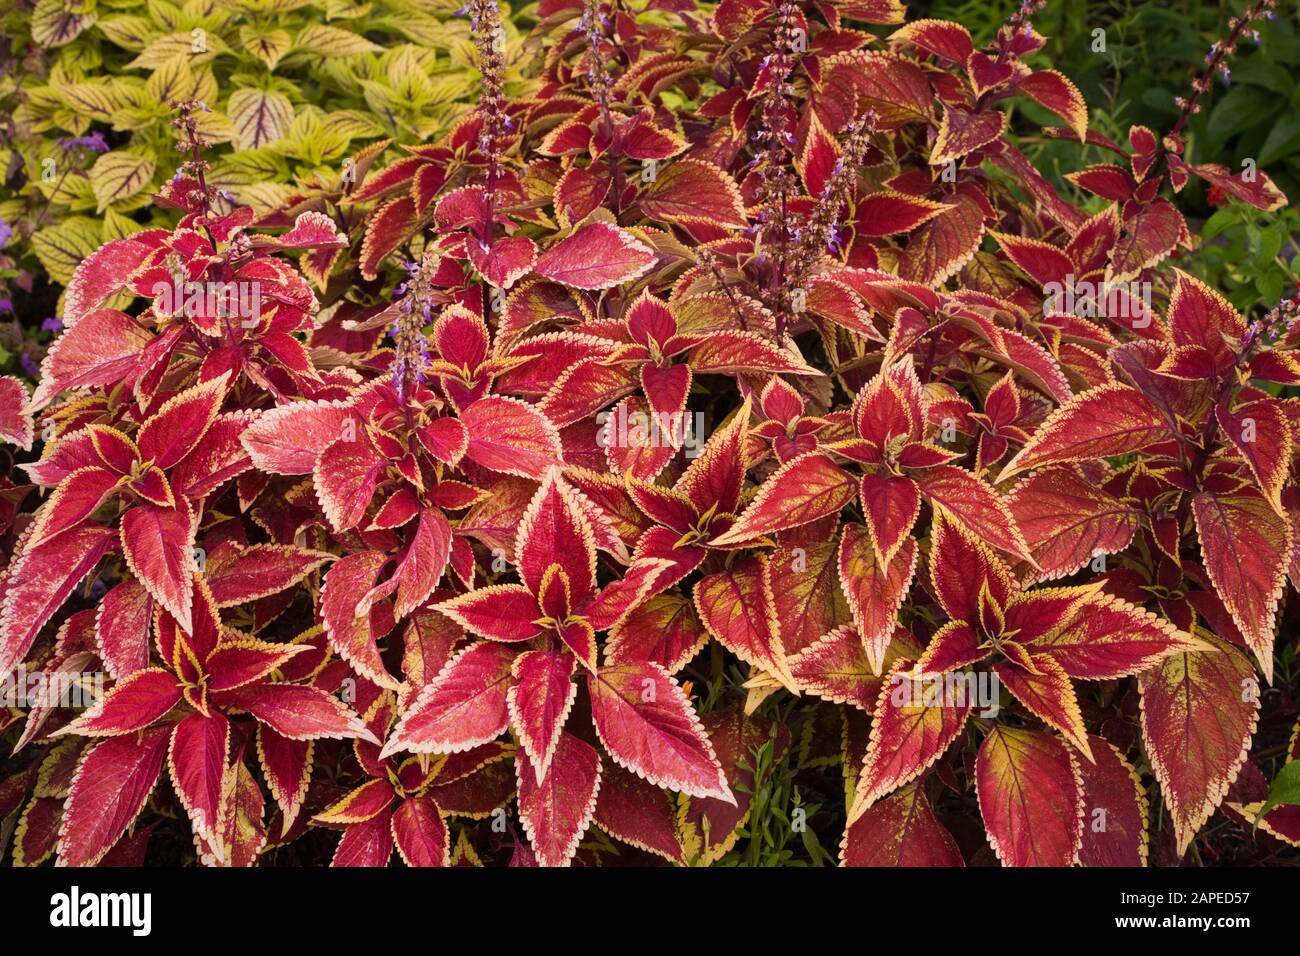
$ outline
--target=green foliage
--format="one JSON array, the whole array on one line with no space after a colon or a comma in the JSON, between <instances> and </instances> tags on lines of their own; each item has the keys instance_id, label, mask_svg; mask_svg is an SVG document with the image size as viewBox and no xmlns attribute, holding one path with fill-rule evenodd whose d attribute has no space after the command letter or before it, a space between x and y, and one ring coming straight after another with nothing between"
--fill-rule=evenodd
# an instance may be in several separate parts
<instances>
[{"instance_id":1,"label":"green foliage","mask_svg":"<svg viewBox=\"0 0 1300 956\"><path fill-rule=\"evenodd\" d=\"M195 0L18 0L0 20L12 46L0 85L0 112L11 115L0 155L6 178L0 189L0 217L15 230L6 252L11 273L38 268L55 283L66 284L76 263L104 242L165 221L149 199L178 165L169 102L195 99L207 104L200 131L213 148L212 184L261 214L282 205L300 185L337 184L344 159L363 145L384 138L411 143L433 140L473 104L478 86L466 19L454 15L456 0ZM507 25L508 52L512 65L520 62L519 31ZM527 88L514 71L508 77L518 93Z\"/></svg>"}]
</instances>

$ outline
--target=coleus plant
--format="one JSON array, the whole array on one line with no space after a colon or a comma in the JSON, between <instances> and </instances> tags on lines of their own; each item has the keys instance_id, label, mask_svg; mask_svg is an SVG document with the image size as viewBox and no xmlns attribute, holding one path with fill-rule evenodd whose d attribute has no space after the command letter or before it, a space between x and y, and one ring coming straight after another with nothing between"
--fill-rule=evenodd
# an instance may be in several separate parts
<instances>
[{"instance_id":1,"label":"coleus plant","mask_svg":"<svg viewBox=\"0 0 1300 956\"><path fill-rule=\"evenodd\" d=\"M106 673L112 684L85 710L46 700L7 712L23 769L8 780L0 810L17 813L14 862L139 860L155 827L187 820L200 862L232 865L300 860L360 865L526 865L735 862L760 856L776 812L838 845L844 865L1131 865L1224 853L1221 811L1238 840L1298 841L1293 807L1272 804L1257 735L1290 729L1294 651L1276 636L1297 547L1295 302L1249 317L1172 260L1193 242L1176 200L1190 174L1266 211L1286 203L1266 176L1183 162L1182 126L1264 1L1236 20L1166 136L1135 127L1124 147L1088 129L1086 105L1065 76L1037 66L1045 44L1025 3L982 50L958 23L914 20L890 0L653 2L644 10L553 0L538 8L546 53L533 96L508 96L497 5L467 4L481 82L477 105L444 136L386 163L379 148L354 156L355 183L305 188L269 215L217 203L193 102L179 119L189 159L156 199L178 222L108 242L75 269L58 338L32 397L14 380L1 389L4 437L44 453L25 470L50 495L30 509L20 486L7 498L0 664L49 676ZM1078 194L1060 195L1017 147L1016 97L1060 115L1046 135L1094 144L1119 157L1073 175Z\"/></svg>"}]
</instances>

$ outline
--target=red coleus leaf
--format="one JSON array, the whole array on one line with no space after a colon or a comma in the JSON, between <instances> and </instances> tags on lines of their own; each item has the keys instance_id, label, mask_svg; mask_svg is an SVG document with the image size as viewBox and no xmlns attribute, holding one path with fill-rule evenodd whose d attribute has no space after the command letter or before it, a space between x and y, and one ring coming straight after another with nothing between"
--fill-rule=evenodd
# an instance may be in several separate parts
<instances>
[{"instance_id":1,"label":"red coleus leaf","mask_svg":"<svg viewBox=\"0 0 1300 956\"><path fill-rule=\"evenodd\" d=\"M462 412L460 420L467 430L469 437L466 453L469 459L491 470L535 479L561 459L561 442L556 428L543 414L522 401L500 396L489 396L476 401Z\"/></svg>"},{"instance_id":2,"label":"red coleus leaf","mask_svg":"<svg viewBox=\"0 0 1300 956\"><path fill-rule=\"evenodd\" d=\"M977 695L956 675L957 680L945 680L944 675L927 675L913 669L908 661L900 661L883 682L875 707L869 744L849 818L850 824L879 798L916 778L938 759L962 731Z\"/></svg>"},{"instance_id":3,"label":"red coleus leaf","mask_svg":"<svg viewBox=\"0 0 1300 956\"><path fill-rule=\"evenodd\" d=\"M76 470L63 479L45 504L34 522L27 547L37 547L62 532L79 524L94 513L115 491L121 481L122 476L110 469L91 465Z\"/></svg>"},{"instance_id":4,"label":"red coleus leaf","mask_svg":"<svg viewBox=\"0 0 1300 956\"><path fill-rule=\"evenodd\" d=\"M1053 412L1039 427L1026 445L1002 470L1001 480L1030 468L1059 463L1083 461L1127 454L1172 437L1168 426L1153 403L1136 389L1120 384L1108 384L1088 390Z\"/></svg>"},{"instance_id":5,"label":"red coleus leaf","mask_svg":"<svg viewBox=\"0 0 1300 956\"><path fill-rule=\"evenodd\" d=\"M339 739L356 737L377 742L358 717L336 698L315 687L303 685L258 683L225 692L222 699L247 711L278 734L291 740Z\"/></svg>"},{"instance_id":6,"label":"red coleus leaf","mask_svg":"<svg viewBox=\"0 0 1300 956\"><path fill-rule=\"evenodd\" d=\"M594 590L596 582L596 553L594 532L578 500L578 493L559 477L558 469L549 469L525 512L519 526L515 550L522 582L535 595L549 616L561 619L570 611L582 608ZM561 587L566 592L563 600L568 605L562 613L555 613L544 604L547 592ZM559 574L550 571L553 566Z\"/></svg>"},{"instance_id":7,"label":"red coleus leaf","mask_svg":"<svg viewBox=\"0 0 1300 956\"><path fill-rule=\"evenodd\" d=\"M536 261L534 270L537 274L569 287L590 290L608 289L639 277L649 270L656 260L654 252L629 232L607 223L593 222L580 227L575 233L544 252Z\"/></svg>"},{"instance_id":8,"label":"red coleus leaf","mask_svg":"<svg viewBox=\"0 0 1300 956\"><path fill-rule=\"evenodd\" d=\"M242 433L241 440L255 467L271 474L295 475L311 473L322 451L343 436L346 422L355 436L358 424L345 403L336 401L309 401L283 405L265 412Z\"/></svg>"},{"instance_id":9,"label":"red coleus leaf","mask_svg":"<svg viewBox=\"0 0 1300 956\"><path fill-rule=\"evenodd\" d=\"M1247 323L1228 300L1198 279L1177 269L1175 286L1168 310L1169 335L1176 347L1204 349L1211 358L1213 372L1222 373L1235 365L1238 352L1247 334Z\"/></svg>"},{"instance_id":10,"label":"red coleus leaf","mask_svg":"<svg viewBox=\"0 0 1300 956\"><path fill-rule=\"evenodd\" d=\"M250 546L233 545L215 549L207 555L204 572L213 599L218 607L231 607L281 592L302 580L309 573L334 556L328 553L290 545L259 544Z\"/></svg>"},{"instance_id":11,"label":"red coleus leaf","mask_svg":"<svg viewBox=\"0 0 1300 956\"><path fill-rule=\"evenodd\" d=\"M938 820L925 794L923 784L918 781L901 788L890 796L865 809L855 821L846 828L841 848L841 861L845 867L911 866L963 866L964 862L955 840Z\"/></svg>"},{"instance_id":12,"label":"red coleus leaf","mask_svg":"<svg viewBox=\"0 0 1300 956\"><path fill-rule=\"evenodd\" d=\"M147 668L136 671L121 681L92 707L63 729L61 733L74 733L84 736L118 736L150 726L181 701L181 689L174 674L161 668Z\"/></svg>"},{"instance_id":13,"label":"red coleus leaf","mask_svg":"<svg viewBox=\"0 0 1300 956\"><path fill-rule=\"evenodd\" d=\"M380 264L407 238L415 224L415 209L413 201L409 196L399 196L381 204L369 220L360 252L359 263L363 278L373 280L377 277Z\"/></svg>"},{"instance_id":14,"label":"red coleus leaf","mask_svg":"<svg viewBox=\"0 0 1300 956\"><path fill-rule=\"evenodd\" d=\"M128 284L133 274L137 272L164 233L160 230L148 230L133 237L120 238L106 243L79 263L65 293L62 320L65 328L70 329Z\"/></svg>"},{"instance_id":15,"label":"red coleus leaf","mask_svg":"<svg viewBox=\"0 0 1300 956\"><path fill-rule=\"evenodd\" d=\"M466 252L475 269L494 287L508 289L531 270L537 258L536 248L532 240L524 236L513 236L494 240L489 246L470 236L466 241Z\"/></svg>"},{"instance_id":16,"label":"red coleus leaf","mask_svg":"<svg viewBox=\"0 0 1300 956\"><path fill-rule=\"evenodd\" d=\"M1101 737L1091 736L1090 741L1093 763L1081 762L1079 768L1084 790L1084 825L1078 860L1082 866L1146 866L1148 854L1148 803L1141 777L1117 747Z\"/></svg>"},{"instance_id":17,"label":"red coleus leaf","mask_svg":"<svg viewBox=\"0 0 1300 956\"><path fill-rule=\"evenodd\" d=\"M784 546L771 554L769 566L773 600L784 647L788 655L798 653L850 618L849 605L839 585L836 542L831 541Z\"/></svg>"},{"instance_id":18,"label":"red coleus leaf","mask_svg":"<svg viewBox=\"0 0 1300 956\"><path fill-rule=\"evenodd\" d=\"M1170 253L1176 246L1187 228L1181 214L1168 200L1158 197L1152 201L1138 207L1131 216L1126 216L1123 226L1123 234L1112 250L1106 277L1106 283L1126 282Z\"/></svg>"},{"instance_id":19,"label":"red coleus leaf","mask_svg":"<svg viewBox=\"0 0 1300 956\"><path fill-rule=\"evenodd\" d=\"M387 866L393 851L393 838L390 815L386 810L366 822L348 826L329 865L336 867L374 868Z\"/></svg>"},{"instance_id":20,"label":"red coleus leaf","mask_svg":"<svg viewBox=\"0 0 1300 956\"><path fill-rule=\"evenodd\" d=\"M881 563L866 526L850 524L845 527L838 553L839 582L853 615L854 624L874 674L880 675L887 647L896 627L896 619L915 574L919 550L915 539L906 538L887 563Z\"/></svg>"},{"instance_id":21,"label":"red coleus leaf","mask_svg":"<svg viewBox=\"0 0 1300 956\"><path fill-rule=\"evenodd\" d=\"M399 685L389 674L381 658L377 642L383 633L377 633L377 624L391 625L391 609L386 605L369 605L359 599L370 591L380 571L389 559L379 551L364 551L344 558L336 562L327 573L321 595L320 612L325 631L334 650L360 674L380 686L397 689Z\"/></svg>"},{"instance_id":22,"label":"red coleus leaf","mask_svg":"<svg viewBox=\"0 0 1300 956\"><path fill-rule=\"evenodd\" d=\"M26 410L29 400L27 389L19 379L13 376L0 376L0 440L12 443L26 451L30 451L34 437L34 424L31 414Z\"/></svg>"},{"instance_id":23,"label":"red coleus leaf","mask_svg":"<svg viewBox=\"0 0 1300 956\"><path fill-rule=\"evenodd\" d=\"M162 469L167 469L178 463L200 443L215 420L225 395L228 377L224 374L193 387L169 399L145 422L136 439L141 460L152 463Z\"/></svg>"},{"instance_id":24,"label":"red coleus leaf","mask_svg":"<svg viewBox=\"0 0 1300 956\"><path fill-rule=\"evenodd\" d=\"M656 175L641 193L638 200L643 213L651 218L670 223L689 224L699 223L736 230L747 225L740 188L730 176L713 164L698 159L686 158L676 161L656 171Z\"/></svg>"},{"instance_id":25,"label":"red coleus leaf","mask_svg":"<svg viewBox=\"0 0 1300 956\"><path fill-rule=\"evenodd\" d=\"M814 451L793 460L774 473L762 486L759 493L731 527L712 541L713 545L738 544L776 531L801 526L837 512L856 496L856 484L851 476L822 453Z\"/></svg>"},{"instance_id":26,"label":"red coleus leaf","mask_svg":"<svg viewBox=\"0 0 1300 956\"><path fill-rule=\"evenodd\" d=\"M120 680L148 665L150 629L153 617L153 601L146 589L135 579L127 579L109 590L102 599L96 615L96 645L110 675Z\"/></svg>"},{"instance_id":27,"label":"red coleus leaf","mask_svg":"<svg viewBox=\"0 0 1300 956\"><path fill-rule=\"evenodd\" d=\"M393 614L396 619L403 619L427 600L440 579L449 561L452 543L452 530L442 512L433 508L424 508L403 557L394 574L397 585Z\"/></svg>"},{"instance_id":28,"label":"red coleus leaf","mask_svg":"<svg viewBox=\"0 0 1300 956\"><path fill-rule=\"evenodd\" d=\"M899 264L899 274L904 278L932 286L957 273L978 251L984 234L985 211L983 203L959 187L959 191L944 197L951 207L938 214L912 233Z\"/></svg>"},{"instance_id":29,"label":"red coleus leaf","mask_svg":"<svg viewBox=\"0 0 1300 956\"><path fill-rule=\"evenodd\" d=\"M1074 861L1082 841L1084 793L1077 759L1071 750L1053 734L1017 729L996 725L981 744L975 766L976 790L990 844L1005 866L1070 866Z\"/></svg>"},{"instance_id":30,"label":"red coleus leaf","mask_svg":"<svg viewBox=\"0 0 1300 956\"><path fill-rule=\"evenodd\" d=\"M1215 412L1217 421L1236 451L1246 463L1255 479L1257 487L1279 515L1283 515L1282 492L1289 474L1294 443L1289 422L1280 404L1272 400L1266 399L1240 404L1231 410L1223 403L1216 405Z\"/></svg>"},{"instance_id":31,"label":"red coleus leaf","mask_svg":"<svg viewBox=\"0 0 1300 956\"><path fill-rule=\"evenodd\" d=\"M687 698L665 670L657 664L637 663L602 667L587 677L593 720L602 744L615 762L652 783L694 796L715 797L728 803L734 800L712 747Z\"/></svg>"},{"instance_id":32,"label":"red coleus leaf","mask_svg":"<svg viewBox=\"0 0 1300 956\"><path fill-rule=\"evenodd\" d=\"M1247 487L1235 494L1197 493L1191 501L1204 565L1216 592L1254 653L1265 676L1271 680L1276 613L1294 543L1292 523L1276 515L1266 499L1252 488Z\"/></svg>"},{"instance_id":33,"label":"red coleus leaf","mask_svg":"<svg viewBox=\"0 0 1300 956\"><path fill-rule=\"evenodd\" d=\"M250 638L240 638L222 640L206 659L205 668L208 674L208 690L215 693L240 687L266 677L278 669L294 656L312 649L306 645L289 645L270 643Z\"/></svg>"},{"instance_id":34,"label":"red coleus leaf","mask_svg":"<svg viewBox=\"0 0 1300 956\"><path fill-rule=\"evenodd\" d=\"M202 442L170 472L169 480L176 493L193 501L201 499L220 488L225 482L242 474L253 465L241 441L242 433L257 416L252 412L236 412L219 415L205 434Z\"/></svg>"},{"instance_id":35,"label":"red coleus leaf","mask_svg":"<svg viewBox=\"0 0 1300 956\"><path fill-rule=\"evenodd\" d=\"M1028 96L1040 105L1062 117L1081 142L1086 140L1088 116L1085 100L1074 83L1056 70L1039 70L1025 77L1017 85L1015 90Z\"/></svg>"},{"instance_id":36,"label":"red coleus leaf","mask_svg":"<svg viewBox=\"0 0 1300 956\"><path fill-rule=\"evenodd\" d=\"M866 524L870 531L870 543L875 550L878 561L883 564L891 560L912 529L919 514L922 501L919 487L912 478L870 474L863 476L859 484L859 495Z\"/></svg>"},{"instance_id":37,"label":"red coleus leaf","mask_svg":"<svg viewBox=\"0 0 1300 956\"><path fill-rule=\"evenodd\" d=\"M601 782L601 761L595 748L570 734L561 734L554 749L553 757L545 773L537 773L526 750L519 753L516 759L520 819L540 866L568 866L594 815Z\"/></svg>"},{"instance_id":38,"label":"red coleus leaf","mask_svg":"<svg viewBox=\"0 0 1300 956\"><path fill-rule=\"evenodd\" d=\"M262 722L257 729L257 755L264 777L283 815L282 831L287 831L292 825L303 805L310 784L314 743L310 741L293 740L283 736Z\"/></svg>"},{"instance_id":39,"label":"red coleus leaf","mask_svg":"<svg viewBox=\"0 0 1300 956\"><path fill-rule=\"evenodd\" d=\"M407 797L392 814L391 825L394 844L404 862L410 867L444 867L450 864L450 837L447 827L435 802L428 795Z\"/></svg>"},{"instance_id":40,"label":"red coleus leaf","mask_svg":"<svg viewBox=\"0 0 1300 956\"><path fill-rule=\"evenodd\" d=\"M1178 855L1185 853L1197 831L1220 804L1245 761L1258 718L1259 698L1253 669L1243 655L1230 646L1202 632L1197 635L1209 645L1207 649L1174 655L1139 676L1142 733L1145 747L1173 823Z\"/></svg>"},{"instance_id":41,"label":"red coleus leaf","mask_svg":"<svg viewBox=\"0 0 1300 956\"><path fill-rule=\"evenodd\" d=\"M1170 655L1201 648L1200 644L1168 622L1132 604L1105 594L1097 594L1086 598L1071 610L1061 626L1049 629L1025 641L1024 645L1038 664L1046 657L1059 665L1068 676L1078 679L1103 680L1139 673ZM1064 594L1068 589L1030 593Z\"/></svg>"},{"instance_id":42,"label":"red coleus leaf","mask_svg":"<svg viewBox=\"0 0 1300 956\"><path fill-rule=\"evenodd\" d=\"M1006 115L996 110L970 111L960 107L950 107L945 110L939 132L929 159L930 165L939 166L967 155L999 138L1006 127Z\"/></svg>"},{"instance_id":43,"label":"red coleus leaf","mask_svg":"<svg viewBox=\"0 0 1300 956\"><path fill-rule=\"evenodd\" d=\"M1007 499L1007 506L1024 536L1031 555L1041 570L1033 574L1036 580L1048 580L1068 575L1101 556L1123 551L1131 542L1139 526L1139 514L1135 508L1108 493L1072 466L1043 468L1018 484Z\"/></svg>"},{"instance_id":44,"label":"red coleus leaf","mask_svg":"<svg viewBox=\"0 0 1300 956\"><path fill-rule=\"evenodd\" d=\"M965 27L950 21L931 19L921 19L913 22L895 31L889 39L893 46L909 45L914 46L922 51L953 63L965 64L975 48L970 34Z\"/></svg>"},{"instance_id":45,"label":"red coleus leaf","mask_svg":"<svg viewBox=\"0 0 1300 956\"><path fill-rule=\"evenodd\" d=\"M696 585L694 593L696 606L700 619L713 637L742 660L768 672L792 689L798 687L789 673L772 589L770 563L766 558L750 556L742 559L723 571L703 576Z\"/></svg>"},{"instance_id":46,"label":"red coleus leaf","mask_svg":"<svg viewBox=\"0 0 1300 956\"><path fill-rule=\"evenodd\" d=\"M999 550L1027 561L1033 561L1022 535L1004 501L987 483L960 468L945 465L930 469L917 479L921 492L947 517Z\"/></svg>"},{"instance_id":47,"label":"red coleus leaf","mask_svg":"<svg viewBox=\"0 0 1300 956\"><path fill-rule=\"evenodd\" d=\"M1286 207L1287 197L1273 182L1269 176L1260 170L1253 169L1234 172L1221 165L1213 163L1191 164L1187 168L1224 192L1261 210L1276 211Z\"/></svg>"},{"instance_id":48,"label":"red coleus leaf","mask_svg":"<svg viewBox=\"0 0 1300 956\"><path fill-rule=\"evenodd\" d=\"M453 753L467 750L495 739L509 725L508 697L515 651L506 646L485 641L466 649L452 658L411 704L386 743L381 757L403 751Z\"/></svg>"},{"instance_id":49,"label":"red coleus leaf","mask_svg":"<svg viewBox=\"0 0 1300 956\"><path fill-rule=\"evenodd\" d=\"M115 536L112 531L92 524L83 524L36 548L25 548L13 561L7 570L3 608L0 612L0 672L9 673L23 660L39 632L82 580L112 546Z\"/></svg>"},{"instance_id":50,"label":"red coleus leaf","mask_svg":"<svg viewBox=\"0 0 1300 956\"><path fill-rule=\"evenodd\" d=\"M635 609L613 628L604 649L606 663L613 665L644 661L660 664L671 673L676 673L704 646L709 634L699 619L691 602L675 593L654 596Z\"/></svg>"},{"instance_id":51,"label":"red coleus leaf","mask_svg":"<svg viewBox=\"0 0 1300 956\"><path fill-rule=\"evenodd\" d=\"M542 632L537 622L541 614L537 598L527 587L515 584L479 588L438 604L437 609L474 634L493 640L511 642L527 641Z\"/></svg>"},{"instance_id":52,"label":"red coleus leaf","mask_svg":"<svg viewBox=\"0 0 1300 956\"><path fill-rule=\"evenodd\" d=\"M952 207L947 204L888 190L868 194L857 199L854 204L854 229L858 236L882 237L909 232Z\"/></svg>"},{"instance_id":53,"label":"red coleus leaf","mask_svg":"<svg viewBox=\"0 0 1300 956\"><path fill-rule=\"evenodd\" d=\"M388 779L372 779L351 791L327 809L314 817L314 821L325 824L342 825L360 824L373 819L387 810L394 798L394 787Z\"/></svg>"},{"instance_id":54,"label":"red coleus leaf","mask_svg":"<svg viewBox=\"0 0 1300 956\"><path fill-rule=\"evenodd\" d=\"M862 642L854 628L848 625L835 628L788 660L791 673L802 689L830 701L850 704L867 713L874 712L883 678L872 666ZM914 658L920 652L906 632L900 629L895 632L885 663L886 667L904 657Z\"/></svg>"},{"instance_id":55,"label":"red coleus leaf","mask_svg":"<svg viewBox=\"0 0 1300 956\"><path fill-rule=\"evenodd\" d=\"M603 830L623 842L663 857L672 862L680 862L682 849L677 835L671 799L667 793L648 783L633 773L615 764L606 764L601 767L601 782L593 821Z\"/></svg>"},{"instance_id":56,"label":"red coleus leaf","mask_svg":"<svg viewBox=\"0 0 1300 956\"><path fill-rule=\"evenodd\" d=\"M1027 665L997 662L992 665L1001 683L1028 711L1059 733L1090 762L1092 758L1082 715L1072 682L1062 666L1051 658L1031 657Z\"/></svg>"},{"instance_id":57,"label":"red coleus leaf","mask_svg":"<svg viewBox=\"0 0 1300 956\"><path fill-rule=\"evenodd\" d=\"M755 332L718 330L710 333L706 339L691 350L690 363L695 373L761 372L775 374L815 375L821 374L808 364L795 352L776 346Z\"/></svg>"},{"instance_id":58,"label":"red coleus leaf","mask_svg":"<svg viewBox=\"0 0 1300 956\"><path fill-rule=\"evenodd\" d=\"M150 504L141 504L130 509L122 516L120 532L124 555L131 570L154 599L175 618L188 634L192 628L190 579L195 567L194 547L197 517L186 502L178 502L176 506L165 508Z\"/></svg>"},{"instance_id":59,"label":"red coleus leaf","mask_svg":"<svg viewBox=\"0 0 1300 956\"><path fill-rule=\"evenodd\" d=\"M59 861L66 866L91 866L100 861L137 817L159 777L167 754L170 730L162 727L146 730L137 735L122 736L99 742L87 750L79 763L69 791L59 835Z\"/></svg>"},{"instance_id":60,"label":"red coleus leaf","mask_svg":"<svg viewBox=\"0 0 1300 956\"><path fill-rule=\"evenodd\" d=\"M231 733L230 722L220 713L214 712L208 715L191 714L180 721L172 731L168 762L172 782L178 797L189 816L194 832L208 839L213 838L220 819L223 780L226 772Z\"/></svg>"},{"instance_id":61,"label":"red coleus leaf","mask_svg":"<svg viewBox=\"0 0 1300 956\"><path fill-rule=\"evenodd\" d=\"M138 370L141 355L154 336L134 318L113 309L103 309L87 315L55 340L42 362L40 381L28 405L33 411L43 408L60 392L66 389L100 385L112 385L132 377Z\"/></svg>"},{"instance_id":62,"label":"red coleus leaf","mask_svg":"<svg viewBox=\"0 0 1300 956\"><path fill-rule=\"evenodd\" d=\"M507 704L511 723L536 775L536 782L539 786L548 772L570 710L576 697L577 685L572 679L576 664L572 654L547 650L523 652L513 663L512 672L516 682L508 691Z\"/></svg>"},{"instance_id":63,"label":"red coleus leaf","mask_svg":"<svg viewBox=\"0 0 1300 956\"><path fill-rule=\"evenodd\" d=\"M325 448L316 463L313 474L315 491L322 510L335 531L345 531L356 526L366 514L376 489L379 478L388 464L388 460L363 432L353 438L342 438Z\"/></svg>"}]
</instances>

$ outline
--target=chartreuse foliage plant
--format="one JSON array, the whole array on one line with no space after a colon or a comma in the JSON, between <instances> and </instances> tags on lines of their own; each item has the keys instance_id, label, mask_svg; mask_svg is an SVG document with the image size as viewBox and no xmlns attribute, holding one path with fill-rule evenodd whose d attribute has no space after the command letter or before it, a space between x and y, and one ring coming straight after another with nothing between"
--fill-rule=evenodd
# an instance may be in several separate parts
<instances>
[{"instance_id":1,"label":"chartreuse foliage plant","mask_svg":"<svg viewBox=\"0 0 1300 956\"><path fill-rule=\"evenodd\" d=\"M1179 203L1194 178L1265 217L1288 204L1265 170L1187 158L1184 131L1272 2L1261 0L1234 16L1167 126L1101 135L1071 79L1050 68L1029 1L979 44L960 23L913 17L895 0L542 2L528 46L540 54L525 90L512 89L509 32L493 0L468 0L476 99L443 133L408 117L420 140L312 156L351 172L301 184L276 207L223 196L221 172L240 156L212 149L213 118L188 94L173 120L185 161L149 198L153 227L108 238L74 266L36 389L5 380L0 429L29 455L4 502L8 562L0 580L0 670L17 675L5 731L14 769L1 788L13 863L444 865L1129 865L1274 859L1297 843L1294 630L1280 626L1299 580L1295 300L1244 313L1179 264L1196 243ZM1020 148L1028 137L1103 154L1054 187ZM419 54L387 50L321 65L322 83ZM386 100L366 79L355 109L367 123L392 123ZM266 26L302 37L298 6ZM361 15L349 34L371 43Z\"/></svg>"},{"instance_id":2,"label":"chartreuse foliage plant","mask_svg":"<svg viewBox=\"0 0 1300 956\"><path fill-rule=\"evenodd\" d=\"M0 54L0 111L8 115L1 151L0 217L13 233L3 252L28 272L64 287L81 261L105 242L171 222L150 198L173 174L177 161L172 102L198 99L206 107L195 117L209 147L209 183L218 189L215 208L227 212L238 204L263 214L284 205L300 185L335 186L349 173L343 162L362 146L386 141L421 143L438 137L472 106L477 82L467 24L451 0L381 0L364 4L327 0L189 0L15 0L3 19L9 50ZM517 29L506 22L507 81L517 93L528 88L518 69L527 59Z\"/></svg>"}]
</instances>

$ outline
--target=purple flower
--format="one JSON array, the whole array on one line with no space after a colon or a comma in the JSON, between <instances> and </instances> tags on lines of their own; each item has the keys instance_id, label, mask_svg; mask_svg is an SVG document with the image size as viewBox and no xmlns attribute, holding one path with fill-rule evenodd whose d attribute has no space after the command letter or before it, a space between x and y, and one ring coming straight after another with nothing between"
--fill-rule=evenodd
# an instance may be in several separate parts
<instances>
[{"instance_id":1,"label":"purple flower","mask_svg":"<svg viewBox=\"0 0 1300 956\"><path fill-rule=\"evenodd\" d=\"M0 219L0 249L3 249L7 244L13 233L13 228L11 224L4 220Z\"/></svg>"},{"instance_id":2,"label":"purple flower","mask_svg":"<svg viewBox=\"0 0 1300 956\"><path fill-rule=\"evenodd\" d=\"M20 364L30 377L35 378L39 378L39 369L36 364L28 354L24 353L20 356Z\"/></svg>"},{"instance_id":3,"label":"purple flower","mask_svg":"<svg viewBox=\"0 0 1300 956\"><path fill-rule=\"evenodd\" d=\"M45 331L56 333L62 330L63 324L58 317L49 317L44 320L41 328Z\"/></svg>"},{"instance_id":4,"label":"purple flower","mask_svg":"<svg viewBox=\"0 0 1300 956\"><path fill-rule=\"evenodd\" d=\"M0 314L5 313L14 314L14 310L12 300L5 298L0 300Z\"/></svg>"},{"instance_id":5,"label":"purple flower","mask_svg":"<svg viewBox=\"0 0 1300 956\"><path fill-rule=\"evenodd\" d=\"M66 151L79 148L92 152L101 153L109 151L110 147L106 141L103 132L96 130L85 136L79 137L62 137L56 141L59 146Z\"/></svg>"}]
</instances>

